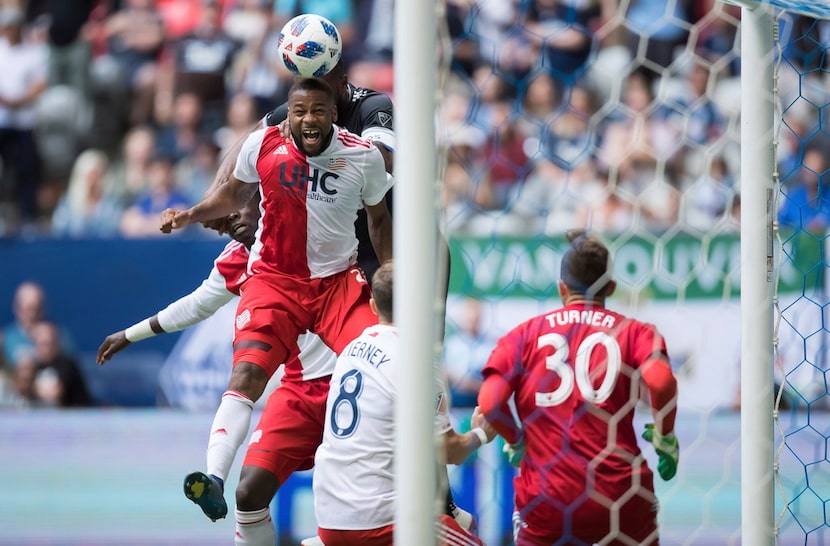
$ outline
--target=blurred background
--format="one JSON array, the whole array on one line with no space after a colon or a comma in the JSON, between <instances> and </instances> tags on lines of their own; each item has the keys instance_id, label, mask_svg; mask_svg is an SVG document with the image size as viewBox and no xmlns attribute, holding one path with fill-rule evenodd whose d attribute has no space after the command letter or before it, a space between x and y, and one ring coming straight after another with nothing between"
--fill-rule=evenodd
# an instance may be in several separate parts
<instances>
[{"instance_id":1,"label":"blurred background","mask_svg":"<svg viewBox=\"0 0 830 546\"><path fill-rule=\"evenodd\" d=\"M170 206L186 207L200 200L226 150L285 97L292 78L276 57L276 36L283 24L299 12L321 13L341 31L350 83L393 95L394 0L0 0L0 407L0 464L12 478L0 500L0 545L229 544L233 522L211 523L181 496L181 477L203 466L208 428L228 377L233 303L190 331L154 337L133 345L101 368L94 356L104 337L154 313L197 287L228 240L198 225L171 236L158 232L159 212ZM711 0L448 0L439 4L441 98L437 113L441 223L450 241L453 261L444 358L458 428L464 428L480 382L480 370L498 336L521 320L557 304L551 290L565 230L585 226L602 234L615 249L621 290L612 305L655 323L665 333L681 388L679 435L684 452L677 480L660 486L665 544L737 544L739 539L740 199L740 8ZM782 188L775 203L787 258L781 268L781 350L775 378L789 416L779 434L793 442L785 452L785 507L813 515L823 511L823 483L805 469L826 466L820 452L827 439L825 238L830 212L822 192L827 179L830 22L779 11L778 97L780 135L776 163ZM487 543L510 543L511 474L495 443L451 475L458 503L477 514ZM300 474L282 488L273 508L281 544L294 544L313 531L308 474ZM785 522L786 544L820 544L827 526L818 515L813 520Z\"/></svg>"}]
</instances>

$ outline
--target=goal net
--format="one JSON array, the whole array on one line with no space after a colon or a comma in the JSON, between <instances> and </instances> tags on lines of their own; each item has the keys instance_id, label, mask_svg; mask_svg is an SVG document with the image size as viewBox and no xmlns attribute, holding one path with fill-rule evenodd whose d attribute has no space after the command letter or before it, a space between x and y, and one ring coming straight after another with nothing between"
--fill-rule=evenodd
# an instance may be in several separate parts
<instances>
[{"instance_id":1,"label":"goal net","mask_svg":"<svg viewBox=\"0 0 830 546\"><path fill-rule=\"evenodd\" d=\"M610 308L656 325L665 336L679 388L677 433L681 448L680 470L670 483L655 479L661 540L665 544L736 544L742 541L742 461L742 383L748 364L742 356L742 321L760 320L758 332L773 331L764 319L742 313L742 251L749 244L740 222L761 216L760 240L773 245L774 264L756 264L774 280L774 337L768 336L770 376L774 405L763 410L772 436L775 422L775 450L766 468L775 488L775 516L758 526L774 529L779 544L822 544L827 526L824 507L828 499L827 349L825 243L830 214L825 197L829 152L826 129L830 83L826 62L830 33L830 7L824 4L777 0L736 4L676 0L604 2L589 0L449 1L439 6L438 128L440 223L450 245L451 265L443 361L457 430L466 429L481 381L480 371L497 338L525 319L560 306L556 283L567 230L581 226L601 235L613 252L618 292L609 302ZM766 62L742 52L742 12L760 6L771 12L776 34L771 39L776 87L756 91L775 106L774 132L756 136L777 154L766 177L776 181L768 210L748 210L748 169L741 142L748 111L741 90L741 68ZM512 543L512 468L506 463L499 440L482 448L468 464L450 468L450 485L457 503L477 517L479 534L486 544ZM652 418L642 402L635 415L636 431ZM642 443L643 454L656 469L655 451Z\"/></svg>"}]
</instances>

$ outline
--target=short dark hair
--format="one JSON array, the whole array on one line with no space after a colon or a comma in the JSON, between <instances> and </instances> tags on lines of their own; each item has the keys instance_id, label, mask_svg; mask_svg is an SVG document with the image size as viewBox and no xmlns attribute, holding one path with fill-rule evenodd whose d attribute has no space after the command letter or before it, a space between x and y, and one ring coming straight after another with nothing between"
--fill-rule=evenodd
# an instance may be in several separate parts
<instances>
[{"instance_id":1,"label":"short dark hair","mask_svg":"<svg viewBox=\"0 0 830 546\"><path fill-rule=\"evenodd\" d=\"M372 289L372 296L375 301L380 317L392 322L393 318L393 260L386 260L375 272L372 277L371 287Z\"/></svg>"},{"instance_id":2,"label":"short dark hair","mask_svg":"<svg viewBox=\"0 0 830 546\"><path fill-rule=\"evenodd\" d=\"M572 292L583 294L590 298L605 297L607 290L612 279L612 264L609 250L602 241L585 230L572 230L565 235L570 245L562 257L561 265L560 278Z\"/></svg>"},{"instance_id":3,"label":"short dark hair","mask_svg":"<svg viewBox=\"0 0 830 546\"><path fill-rule=\"evenodd\" d=\"M288 95L290 97L296 92L301 90L310 91L320 91L325 93L329 97L332 102L335 102L335 94L333 89L330 84L323 79L318 77L314 77L312 78L301 78L296 80L289 90Z\"/></svg>"}]
</instances>

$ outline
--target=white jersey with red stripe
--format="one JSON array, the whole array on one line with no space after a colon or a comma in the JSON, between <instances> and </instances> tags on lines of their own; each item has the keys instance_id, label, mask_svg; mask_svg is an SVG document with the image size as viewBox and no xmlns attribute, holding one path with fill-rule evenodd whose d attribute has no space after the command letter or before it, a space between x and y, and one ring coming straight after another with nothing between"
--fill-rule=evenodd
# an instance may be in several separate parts
<instances>
[{"instance_id":1,"label":"white jersey with red stripe","mask_svg":"<svg viewBox=\"0 0 830 546\"><path fill-rule=\"evenodd\" d=\"M230 241L215 260L209 275L196 290L172 303L158 313L159 325L167 332L180 331L207 319L235 297L240 295L241 286L248 277L249 250L239 241ZM307 332L299 336L297 343L297 349L293 351L285 365L284 381L302 381L331 375L337 355L314 333Z\"/></svg>"},{"instance_id":2,"label":"white jersey with red stripe","mask_svg":"<svg viewBox=\"0 0 830 546\"><path fill-rule=\"evenodd\" d=\"M290 140L281 135L278 127L268 127L252 133L243 144L233 175L244 183L260 183L262 217L251 252L249 271L265 270L306 279L324 278L343 271L356 262L358 241L354 225L358 211L365 205L376 205L382 201L393 182L386 172L382 155L371 142L335 125L331 143L317 156L307 156Z\"/></svg>"},{"instance_id":3,"label":"white jersey with red stripe","mask_svg":"<svg viewBox=\"0 0 830 546\"><path fill-rule=\"evenodd\" d=\"M386 324L378 324L367 328L342 351L335 366L327 402L325 425L322 442L316 451L313 481L313 493L317 525L323 528L337 530L361 530L378 528L393 523L396 494L394 482L395 464L394 452L396 427L394 409L401 378L398 327ZM437 437L451 430L443 382L439 375L434 382L434 430Z\"/></svg>"}]
</instances>

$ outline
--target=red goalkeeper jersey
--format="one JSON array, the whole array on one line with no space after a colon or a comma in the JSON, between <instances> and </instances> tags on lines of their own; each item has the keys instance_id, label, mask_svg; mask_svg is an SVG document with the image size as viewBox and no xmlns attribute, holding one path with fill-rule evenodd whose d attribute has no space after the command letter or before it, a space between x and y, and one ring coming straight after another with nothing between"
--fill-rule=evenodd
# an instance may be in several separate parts
<instances>
[{"instance_id":1,"label":"red goalkeeper jersey","mask_svg":"<svg viewBox=\"0 0 830 546\"><path fill-rule=\"evenodd\" d=\"M579 303L567 306L524 322L500 339L483 370L485 378L495 374L502 376L515 396L515 406L523 428L527 450L515 483L517 507L528 522L532 520L543 528L558 524L546 520L589 498L617 500L632 488L644 487L651 492L652 475L641 455L633 425L634 412L640 393L640 369L653 360L665 360L665 342L654 326L624 316L599 306Z\"/></svg>"}]
</instances>

